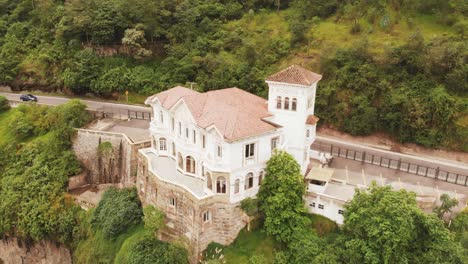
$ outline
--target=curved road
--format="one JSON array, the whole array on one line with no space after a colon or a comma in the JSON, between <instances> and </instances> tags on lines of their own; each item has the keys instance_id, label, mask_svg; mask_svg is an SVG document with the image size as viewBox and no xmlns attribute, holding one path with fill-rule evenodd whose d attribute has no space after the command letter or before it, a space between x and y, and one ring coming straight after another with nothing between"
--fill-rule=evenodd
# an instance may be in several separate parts
<instances>
[{"instance_id":1,"label":"curved road","mask_svg":"<svg viewBox=\"0 0 468 264\"><path fill-rule=\"evenodd\" d=\"M103 111L116 114L124 114L130 111L142 113L151 113L151 109L150 107L117 103L113 103L101 101L85 100L81 99L79 100L88 106L88 110L95 111ZM53 106L63 104L71 100L70 98L50 96L35 95L38 99L38 104L50 105ZM12 93L0 92L0 95L5 97L11 101L20 101L19 97L22 94L16 93Z\"/></svg>"}]
</instances>

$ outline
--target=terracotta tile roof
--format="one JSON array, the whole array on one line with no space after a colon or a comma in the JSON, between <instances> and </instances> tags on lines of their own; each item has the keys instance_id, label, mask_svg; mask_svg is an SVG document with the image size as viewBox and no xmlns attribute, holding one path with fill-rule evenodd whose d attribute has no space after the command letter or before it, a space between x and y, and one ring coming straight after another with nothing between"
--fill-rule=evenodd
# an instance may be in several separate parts
<instances>
[{"instance_id":1,"label":"terracotta tile roof","mask_svg":"<svg viewBox=\"0 0 468 264\"><path fill-rule=\"evenodd\" d=\"M304 85L309 86L318 81L322 79L322 75L312 72L300 66L296 65L292 65L285 69L266 78L267 81L279 82L286 83Z\"/></svg>"},{"instance_id":2,"label":"terracotta tile roof","mask_svg":"<svg viewBox=\"0 0 468 264\"><path fill-rule=\"evenodd\" d=\"M147 101L152 101L156 96L164 108L169 109L179 101L179 99L185 96L190 95L199 94L199 92L180 86L175 87L157 94L152 96L147 99Z\"/></svg>"},{"instance_id":3,"label":"terracotta tile roof","mask_svg":"<svg viewBox=\"0 0 468 264\"><path fill-rule=\"evenodd\" d=\"M319 118L313 115L309 115L306 120L306 124L311 125L316 125L319 120Z\"/></svg>"},{"instance_id":4,"label":"terracotta tile roof","mask_svg":"<svg viewBox=\"0 0 468 264\"><path fill-rule=\"evenodd\" d=\"M230 141L256 135L275 130L278 126L265 121L262 119L271 116L267 108L266 100L262 98L237 88L229 88L201 93L191 91L185 95L181 95L182 91L177 87L171 89L156 95L159 98L165 98L162 106L168 109L174 105L173 99L177 97L185 102L185 103L190 110L198 126L204 128L214 125L220 132L226 140Z\"/></svg>"}]
</instances>

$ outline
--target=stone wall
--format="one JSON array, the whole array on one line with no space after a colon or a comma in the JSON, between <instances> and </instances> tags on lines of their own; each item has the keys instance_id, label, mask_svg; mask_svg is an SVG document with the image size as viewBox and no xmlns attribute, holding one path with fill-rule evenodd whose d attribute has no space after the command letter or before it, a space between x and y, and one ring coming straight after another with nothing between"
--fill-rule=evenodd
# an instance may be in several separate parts
<instances>
[{"instance_id":1,"label":"stone wall","mask_svg":"<svg viewBox=\"0 0 468 264\"><path fill-rule=\"evenodd\" d=\"M62 245L49 241L42 241L26 247L26 244L20 242L15 238L0 241L0 263L11 264L34 264L38 263L43 264L71 264L72 261L70 253L68 249Z\"/></svg>"},{"instance_id":2,"label":"stone wall","mask_svg":"<svg viewBox=\"0 0 468 264\"><path fill-rule=\"evenodd\" d=\"M119 183L125 186L133 185L136 176L137 156L138 149L151 146L151 141L136 142L132 142L126 135L119 133L108 132L84 129L77 129L77 133L73 140L73 149L78 159L89 172L88 178L88 184ZM105 156L99 155L98 146L104 142L110 142L113 148L111 154Z\"/></svg>"},{"instance_id":3,"label":"stone wall","mask_svg":"<svg viewBox=\"0 0 468 264\"><path fill-rule=\"evenodd\" d=\"M202 251L207 247L209 243L214 242L226 245L232 243L237 236L240 230L245 227L248 220L248 216L244 214L238 203L233 204L229 202L229 198L227 194L218 194L201 199L195 197L192 193L177 185L161 180L148 169L147 159L143 155L139 154L138 159L137 187L140 198L145 206L150 204L162 210L166 216L166 222L167 228L160 233L160 239L167 240L186 240L188 244L192 263L196 263L200 260ZM211 216L210 220L205 222L203 216L205 212L210 212ZM169 198L176 198L176 206L169 205Z\"/></svg>"}]
</instances>

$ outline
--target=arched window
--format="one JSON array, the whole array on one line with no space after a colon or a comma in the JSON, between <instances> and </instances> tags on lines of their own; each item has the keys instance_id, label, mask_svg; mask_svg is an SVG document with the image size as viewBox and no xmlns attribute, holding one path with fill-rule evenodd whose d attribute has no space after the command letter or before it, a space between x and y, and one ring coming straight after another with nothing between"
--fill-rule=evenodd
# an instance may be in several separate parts
<instances>
[{"instance_id":1,"label":"arched window","mask_svg":"<svg viewBox=\"0 0 468 264\"><path fill-rule=\"evenodd\" d=\"M282 100L281 96L277 96L276 103L276 107L277 109L281 109L282 107Z\"/></svg>"},{"instance_id":2,"label":"arched window","mask_svg":"<svg viewBox=\"0 0 468 264\"><path fill-rule=\"evenodd\" d=\"M287 97L285 97L284 102L284 108L285 110L289 110L289 98Z\"/></svg>"},{"instance_id":3,"label":"arched window","mask_svg":"<svg viewBox=\"0 0 468 264\"><path fill-rule=\"evenodd\" d=\"M262 170L259 174L258 185L260 186L263 180L264 173Z\"/></svg>"},{"instance_id":4,"label":"arched window","mask_svg":"<svg viewBox=\"0 0 468 264\"><path fill-rule=\"evenodd\" d=\"M292 99L292 104L291 109L292 111L296 111L297 109L297 99L295 98Z\"/></svg>"},{"instance_id":5,"label":"arched window","mask_svg":"<svg viewBox=\"0 0 468 264\"><path fill-rule=\"evenodd\" d=\"M216 192L219 193L226 193L226 182L225 178L221 176L222 177L218 177L216 183Z\"/></svg>"},{"instance_id":6,"label":"arched window","mask_svg":"<svg viewBox=\"0 0 468 264\"><path fill-rule=\"evenodd\" d=\"M207 188L211 190L212 190L212 182L211 175L208 171L205 176L206 176Z\"/></svg>"},{"instance_id":7,"label":"arched window","mask_svg":"<svg viewBox=\"0 0 468 264\"><path fill-rule=\"evenodd\" d=\"M183 170L183 159L181 154L179 152L177 155L178 163L178 167Z\"/></svg>"},{"instance_id":8,"label":"arched window","mask_svg":"<svg viewBox=\"0 0 468 264\"><path fill-rule=\"evenodd\" d=\"M246 190L252 188L253 186L253 181L254 177L253 173L249 173L246 175L245 184L245 188Z\"/></svg>"},{"instance_id":9,"label":"arched window","mask_svg":"<svg viewBox=\"0 0 468 264\"><path fill-rule=\"evenodd\" d=\"M172 144L172 154L175 158L176 154L176 149L174 141Z\"/></svg>"},{"instance_id":10,"label":"arched window","mask_svg":"<svg viewBox=\"0 0 468 264\"><path fill-rule=\"evenodd\" d=\"M238 179L236 179L235 182L234 188L234 192L235 194L239 193L240 180Z\"/></svg>"},{"instance_id":11,"label":"arched window","mask_svg":"<svg viewBox=\"0 0 468 264\"><path fill-rule=\"evenodd\" d=\"M162 151L167 151L167 144L166 144L167 142L165 138L160 138L159 141L159 149Z\"/></svg>"},{"instance_id":12,"label":"arched window","mask_svg":"<svg viewBox=\"0 0 468 264\"><path fill-rule=\"evenodd\" d=\"M192 156L187 156L186 159L186 171L190 173L195 173L195 161Z\"/></svg>"}]
</instances>

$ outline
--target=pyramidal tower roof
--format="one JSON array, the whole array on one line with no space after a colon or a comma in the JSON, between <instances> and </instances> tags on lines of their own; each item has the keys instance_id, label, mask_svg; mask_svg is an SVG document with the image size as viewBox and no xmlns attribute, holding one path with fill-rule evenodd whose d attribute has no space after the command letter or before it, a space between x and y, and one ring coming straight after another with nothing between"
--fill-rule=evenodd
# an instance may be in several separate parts
<instances>
[{"instance_id":1,"label":"pyramidal tower roof","mask_svg":"<svg viewBox=\"0 0 468 264\"><path fill-rule=\"evenodd\" d=\"M315 73L297 65L292 65L285 69L268 77L267 77L266 81L294 84L301 85L309 86L321 80L322 75Z\"/></svg>"}]
</instances>

